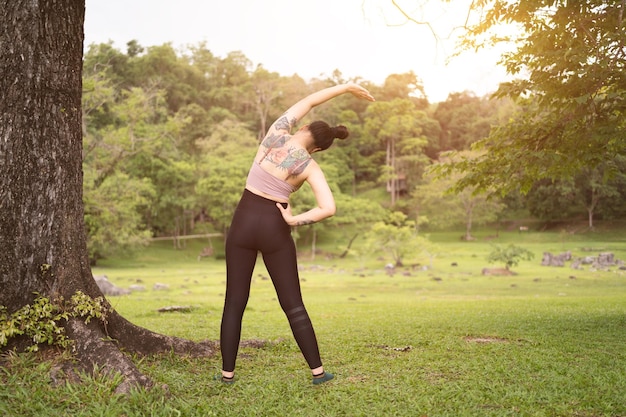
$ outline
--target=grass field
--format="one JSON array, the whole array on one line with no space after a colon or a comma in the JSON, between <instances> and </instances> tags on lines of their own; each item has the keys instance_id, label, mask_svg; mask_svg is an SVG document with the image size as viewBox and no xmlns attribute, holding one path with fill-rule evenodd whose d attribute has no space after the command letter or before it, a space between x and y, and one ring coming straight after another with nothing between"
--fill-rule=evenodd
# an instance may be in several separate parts
<instances>
[{"instance_id":1,"label":"grass field","mask_svg":"<svg viewBox=\"0 0 626 417\"><path fill-rule=\"evenodd\" d=\"M51 388L49 382L50 361L40 361L32 355L7 356L1 369L0 414L8 416L487 416L626 416L626 272L615 266L606 271L541 266L542 253L571 251L574 257L594 256L601 252L613 252L617 258L626 260L626 239L618 232L573 234L566 232L501 232L495 240L488 230L472 242L460 242L460 233L434 234L430 238L439 247L433 259L410 259L390 277L383 266L391 261L382 252L374 257L338 259L325 256L336 249L328 242L314 261L304 252L300 261L303 295L318 336L324 364L338 378L319 387L314 387L260 259L255 272L251 298L245 315L242 338L267 341L264 347L241 349L235 386L224 386L211 380L220 369L220 358L191 359L172 356L136 359L140 368L169 392L158 389L125 397L112 396L114 382L95 377L80 385ZM162 333L198 340L218 340L226 269L223 260L195 258L204 242L189 242L185 250L174 250L171 243L160 242L128 259L109 260L93 270L120 286L143 285L146 290L110 299L114 307L134 323ZM492 243L517 245L532 251L536 257L513 268L515 276L482 276L482 267L494 267L485 261ZM158 308L175 305L192 307L188 313L158 313ZM168 285L168 289L153 290L156 283Z\"/></svg>"}]
</instances>

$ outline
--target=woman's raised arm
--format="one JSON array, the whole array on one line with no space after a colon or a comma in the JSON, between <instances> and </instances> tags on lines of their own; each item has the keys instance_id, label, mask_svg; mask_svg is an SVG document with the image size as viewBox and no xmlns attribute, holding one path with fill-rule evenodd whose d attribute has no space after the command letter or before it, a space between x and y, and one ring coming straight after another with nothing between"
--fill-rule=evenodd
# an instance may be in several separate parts
<instances>
[{"instance_id":1,"label":"woman's raised arm","mask_svg":"<svg viewBox=\"0 0 626 417\"><path fill-rule=\"evenodd\" d=\"M349 93L360 99L365 99L371 101L375 101L374 97L370 94L368 90L361 86L355 83L349 83L326 88L313 93L300 100L292 106L272 125L270 129L290 131L296 124L300 120L313 108L343 94Z\"/></svg>"}]
</instances>

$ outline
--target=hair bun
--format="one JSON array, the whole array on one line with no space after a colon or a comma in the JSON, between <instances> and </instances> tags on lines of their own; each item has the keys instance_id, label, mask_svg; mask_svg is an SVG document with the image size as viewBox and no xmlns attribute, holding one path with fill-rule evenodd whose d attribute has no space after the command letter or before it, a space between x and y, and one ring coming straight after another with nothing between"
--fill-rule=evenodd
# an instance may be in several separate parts
<instances>
[{"instance_id":1,"label":"hair bun","mask_svg":"<svg viewBox=\"0 0 626 417\"><path fill-rule=\"evenodd\" d=\"M341 125L338 126L332 128L333 136L336 138L341 139L345 139L349 136L349 132L347 128L348 127Z\"/></svg>"}]
</instances>

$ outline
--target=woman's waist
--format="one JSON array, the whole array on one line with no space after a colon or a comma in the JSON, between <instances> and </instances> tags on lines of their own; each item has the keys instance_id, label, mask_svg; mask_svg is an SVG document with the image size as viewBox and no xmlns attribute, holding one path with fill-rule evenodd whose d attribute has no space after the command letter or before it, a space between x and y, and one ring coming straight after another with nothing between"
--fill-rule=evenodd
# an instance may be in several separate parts
<instances>
[{"instance_id":1,"label":"woman's waist","mask_svg":"<svg viewBox=\"0 0 626 417\"><path fill-rule=\"evenodd\" d=\"M288 199L281 198L274 196L271 195L261 191L248 184L247 184L245 188L245 190L249 191L249 192L270 202L275 205L277 203L281 203L286 204L289 202Z\"/></svg>"}]
</instances>

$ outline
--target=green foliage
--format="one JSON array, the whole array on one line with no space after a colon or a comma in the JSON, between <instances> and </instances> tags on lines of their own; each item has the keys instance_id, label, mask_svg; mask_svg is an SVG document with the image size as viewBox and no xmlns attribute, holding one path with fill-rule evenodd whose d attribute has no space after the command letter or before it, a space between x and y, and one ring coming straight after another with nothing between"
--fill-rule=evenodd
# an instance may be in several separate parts
<instances>
[{"instance_id":1,"label":"green foliage","mask_svg":"<svg viewBox=\"0 0 626 417\"><path fill-rule=\"evenodd\" d=\"M415 180L420 179L428 160L422 151L429 141L427 134L436 138L431 119L410 100L397 98L388 102L376 102L371 104L366 112L365 132L378 140L385 150L385 162L380 168L380 182L386 183L391 195L391 206L394 206L400 193L400 177L404 178L409 189L413 188Z\"/></svg>"},{"instance_id":2,"label":"green foliage","mask_svg":"<svg viewBox=\"0 0 626 417\"><path fill-rule=\"evenodd\" d=\"M607 28L618 25L614 7L587 8L595 2L586 2L567 24L572 10L562 10L559 3L544 14L534 0L524 9L516 3L482 2L474 4L495 7L475 33L479 36L501 18L513 22L529 22L528 40L550 43L554 47L534 50L524 44L523 53L506 56L505 64L517 60L540 75L530 84L504 84L497 100L475 97L468 93L451 94L445 102L432 106L427 103L418 74L391 74L381 87L361 80L377 97L375 104L342 96L315 109L303 123L316 119L349 126L350 140L339 141L330 152L314 156L324 170L338 202L346 196L392 195L387 207L411 214L415 208L415 188L425 182L424 171L443 150L465 151L471 144L484 151L477 157L456 160L440 170L464 169L468 174L458 179L457 189L468 188L474 198L474 190L527 192L539 178L552 177L556 169L571 167L578 151L592 156L595 150L603 151L606 165L600 174L601 179L620 177L619 163L605 156L618 153L621 142L615 140L623 130L623 108L619 107L621 63L588 51L617 53L607 46L619 44L623 31L611 35ZM84 58L84 192L91 258L98 261L119 251L142 247L150 236L172 235L198 226L205 230L223 230L228 225L258 141L269 124L306 93L346 80L338 70L328 77L307 82L297 76L284 77L256 66L239 51L218 58L202 43L177 51L169 44L146 48L131 40L125 54L109 44L90 45ZM621 216L624 196L618 182L605 187L595 180L593 187L575 185L584 191L577 198L576 207L590 208L595 196L603 195L594 213L604 218ZM574 34L562 31L577 24L583 27L594 18L601 24L587 32L599 37L598 46L584 40L584 29ZM464 217L441 207L428 216L431 226ZM473 211L471 222L481 226L500 211L486 209L484 215ZM545 23L551 35L542 40L531 33ZM315 225L321 239L330 236L330 228ZM606 70L602 77L594 77L584 69ZM184 223L190 219L205 218L209 224ZM517 102L503 96L519 97L523 87L528 87ZM603 83L584 86L590 78ZM567 62L574 70L565 72ZM520 174L529 180L522 184ZM109 230L122 230L113 236ZM346 234L348 242L354 235Z\"/></svg>"},{"instance_id":3,"label":"green foliage","mask_svg":"<svg viewBox=\"0 0 626 417\"><path fill-rule=\"evenodd\" d=\"M532 260L534 257L534 253L529 250L510 243L508 246L492 245L492 250L487 257L487 262L494 263L498 262L504 264L506 269L510 269L510 267L518 265L521 260Z\"/></svg>"},{"instance_id":4,"label":"green foliage","mask_svg":"<svg viewBox=\"0 0 626 417\"><path fill-rule=\"evenodd\" d=\"M123 173L117 173L106 178L98 188L93 186L93 170L85 171L84 197L85 211L85 223L88 236L88 249L90 258L93 263L102 258L124 251L131 251L147 244L151 234L149 230L145 230L142 217L139 210L149 205L150 199L155 197L155 190L148 179L134 179Z\"/></svg>"},{"instance_id":5,"label":"green foliage","mask_svg":"<svg viewBox=\"0 0 626 417\"><path fill-rule=\"evenodd\" d=\"M435 160L438 153L452 150L461 151L470 149L472 144L488 136L492 127L500 124L505 121L514 108L510 100L500 99L489 99L485 97L478 97L467 92L450 94L444 102L438 104L433 115L435 119L439 121L441 132L441 138L436 149L429 145L428 154Z\"/></svg>"},{"instance_id":6,"label":"green foliage","mask_svg":"<svg viewBox=\"0 0 626 417\"><path fill-rule=\"evenodd\" d=\"M590 229L594 229L594 218L600 218L609 219L624 215L624 206L617 201L623 201L624 186L626 182L626 172L622 156L618 156L611 161L607 161L594 168L583 168L580 173L570 179L550 180L542 180L535 182L528 194L526 200L528 209L531 214L542 220L556 220L586 214L588 218L588 225ZM607 164L616 167L616 173L609 174Z\"/></svg>"},{"instance_id":7,"label":"green foliage","mask_svg":"<svg viewBox=\"0 0 626 417\"><path fill-rule=\"evenodd\" d=\"M77 291L71 298L69 305L71 317L78 317L84 319L85 323L89 323L92 318L100 320L103 324L107 323L106 317L109 310L108 305L103 297L99 297L93 298L85 294L81 291Z\"/></svg>"},{"instance_id":8,"label":"green foliage","mask_svg":"<svg viewBox=\"0 0 626 417\"><path fill-rule=\"evenodd\" d=\"M386 253L391 256L396 266L402 266L404 260L410 257L413 259L428 251L429 245L428 239L423 236L417 234L417 230L414 221L408 219L404 213L400 212L394 212L389 215L388 220L374 223L371 228L365 235L366 252L371 253Z\"/></svg>"},{"instance_id":9,"label":"green foliage","mask_svg":"<svg viewBox=\"0 0 626 417\"><path fill-rule=\"evenodd\" d=\"M501 200L495 196L490 197L487 193L478 191L471 186L461 190L455 189L455 185L462 176L458 173L449 173L437 176L445 162L442 162L431 166L425 177L425 182L417 187L413 193L415 202L420 216L427 218L426 224L435 229L443 229L459 225L465 225L465 240L472 240L472 228L476 225L483 225L496 220L505 207ZM463 155L471 155L471 152L464 152Z\"/></svg>"},{"instance_id":10,"label":"green foliage","mask_svg":"<svg viewBox=\"0 0 626 417\"><path fill-rule=\"evenodd\" d=\"M388 216L387 212L380 204L370 199L355 197L351 197L345 194L339 194L336 198L336 203L338 208L336 215L324 222L339 232L341 238L336 241L338 247L347 252L352 251L352 244L357 237L361 237L370 229L373 224L383 221Z\"/></svg>"},{"instance_id":11,"label":"green foliage","mask_svg":"<svg viewBox=\"0 0 626 417\"><path fill-rule=\"evenodd\" d=\"M502 61L510 73L524 75L521 79L501 85L497 95L517 99L521 110L506 124L495 128L487 139L477 142L476 147L486 151L477 160L465 159L451 165L451 169L460 169L468 174L459 181L459 187L474 186L485 189L494 188L504 193L519 189L526 193L537 180L571 178L584 167L592 168L626 152L624 138L626 126L624 95L626 91L624 80L625 64L623 46L626 42L626 35L623 3L600 0L587 0L574 2L533 0L510 2L492 1L480 2L485 9L477 10L480 22L471 28L466 43L467 47L487 46L503 39L501 25L510 25L520 30L518 36L513 36L512 43L517 49L504 55Z\"/></svg>"},{"instance_id":12,"label":"green foliage","mask_svg":"<svg viewBox=\"0 0 626 417\"><path fill-rule=\"evenodd\" d=\"M198 169L198 177L194 192L196 199L194 206L197 208L201 207L205 209L217 230L224 230L230 223L231 218L245 185L247 174L255 154L258 144L254 136L240 123L228 119L216 126L210 136L198 141L198 146L201 150L202 154L197 163Z\"/></svg>"},{"instance_id":13,"label":"green foliage","mask_svg":"<svg viewBox=\"0 0 626 417\"><path fill-rule=\"evenodd\" d=\"M187 121L181 118L168 116L164 90L134 87L114 93L105 78L106 71L101 71L88 78L91 88L85 92L87 132L84 136L84 154L83 163L85 175L83 191L90 257L93 262L122 250L127 251L145 244L152 233L148 225L156 229L164 226L163 213L168 213L171 206L191 186L184 181L185 174L180 172L186 165L178 161L175 138Z\"/></svg>"},{"instance_id":14,"label":"green foliage","mask_svg":"<svg viewBox=\"0 0 626 417\"><path fill-rule=\"evenodd\" d=\"M39 344L56 345L66 349L71 342L66 336L62 323L72 318L82 318L87 324L93 317L106 324L107 305L103 297L92 298L79 291L73 295L68 304L62 299L52 301L47 297L41 295L36 297L32 304L26 305L10 315L4 306L0 306L0 348L8 344L9 339L19 336L25 336L33 342L26 348L29 352L39 351Z\"/></svg>"},{"instance_id":15,"label":"green foliage","mask_svg":"<svg viewBox=\"0 0 626 417\"><path fill-rule=\"evenodd\" d=\"M6 345L9 339L17 336L24 335L31 339L33 344L27 348L30 351L38 351L38 345L43 343L51 345L55 344L64 347L68 347L68 341L64 334L64 329L57 324L62 320L67 320L70 314L62 310L56 305L51 303L49 299L45 297L39 296L34 300L32 305L26 305L9 316L4 306L0 306L0 347Z\"/></svg>"}]
</instances>

